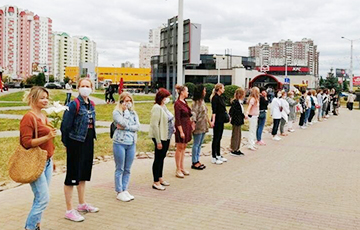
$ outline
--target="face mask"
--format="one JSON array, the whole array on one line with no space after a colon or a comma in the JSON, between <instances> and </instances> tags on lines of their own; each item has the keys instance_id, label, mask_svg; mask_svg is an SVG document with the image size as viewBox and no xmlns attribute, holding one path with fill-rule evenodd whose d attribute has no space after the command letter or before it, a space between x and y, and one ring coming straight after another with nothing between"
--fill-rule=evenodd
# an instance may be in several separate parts
<instances>
[{"instance_id":1,"label":"face mask","mask_svg":"<svg viewBox=\"0 0 360 230\"><path fill-rule=\"evenodd\" d=\"M87 97L91 94L92 90L91 88L84 87L80 87L82 88L79 88L79 94L82 96Z\"/></svg>"},{"instance_id":2,"label":"face mask","mask_svg":"<svg viewBox=\"0 0 360 230\"><path fill-rule=\"evenodd\" d=\"M130 102L129 101L126 105L127 109L131 109L132 107L132 103Z\"/></svg>"},{"instance_id":3,"label":"face mask","mask_svg":"<svg viewBox=\"0 0 360 230\"><path fill-rule=\"evenodd\" d=\"M294 98L294 95L291 95L290 98Z\"/></svg>"},{"instance_id":4,"label":"face mask","mask_svg":"<svg viewBox=\"0 0 360 230\"><path fill-rule=\"evenodd\" d=\"M170 98L167 97L166 99L165 97L164 104L168 104L170 102Z\"/></svg>"},{"instance_id":5,"label":"face mask","mask_svg":"<svg viewBox=\"0 0 360 230\"><path fill-rule=\"evenodd\" d=\"M278 98L282 98L280 97L283 95L279 94L277 96Z\"/></svg>"}]
</instances>

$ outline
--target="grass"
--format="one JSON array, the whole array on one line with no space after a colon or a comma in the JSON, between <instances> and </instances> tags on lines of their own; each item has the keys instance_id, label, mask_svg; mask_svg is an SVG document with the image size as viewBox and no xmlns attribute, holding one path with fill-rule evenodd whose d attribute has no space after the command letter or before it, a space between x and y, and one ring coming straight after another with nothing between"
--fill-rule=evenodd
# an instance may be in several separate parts
<instances>
[{"instance_id":1,"label":"grass","mask_svg":"<svg viewBox=\"0 0 360 230\"><path fill-rule=\"evenodd\" d=\"M3 110L5 111L0 111L0 114L9 114L20 115L24 115L30 110Z\"/></svg>"},{"instance_id":2,"label":"grass","mask_svg":"<svg viewBox=\"0 0 360 230\"><path fill-rule=\"evenodd\" d=\"M20 120L14 119L0 119L0 131L12 131L19 130Z\"/></svg>"},{"instance_id":3,"label":"grass","mask_svg":"<svg viewBox=\"0 0 360 230\"><path fill-rule=\"evenodd\" d=\"M153 101L155 100L155 96L151 95L132 95L132 96L135 102L136 101ZM103 94L95 93L90 95L93 97L95 97L100 99L105 100L105 95ZM119 95L117 94L112 95L114 96L115 101L118 101Z\"/></svg>"},{"instance_id":4,"label":"grass","mask_svg":"<svg viewBox=\"0 0 360 230\"><path fill-rule=\"evenodd\" d=\"M23 106L27 106L27 104L25 103L0 103L0 107L14 107Z\"/></svg>"},{"instance_id":5,"label":"grass","mask_svg":"<svg viewBox=\"0 0 360 230\"><path fill-rule=\"evenodd\" d=\"M17 92L8 94L1 96L0 97L0 101L21 101L23 100L23 96L25 92L26 91L19 91Z\"/></svg>"}]
</instances>

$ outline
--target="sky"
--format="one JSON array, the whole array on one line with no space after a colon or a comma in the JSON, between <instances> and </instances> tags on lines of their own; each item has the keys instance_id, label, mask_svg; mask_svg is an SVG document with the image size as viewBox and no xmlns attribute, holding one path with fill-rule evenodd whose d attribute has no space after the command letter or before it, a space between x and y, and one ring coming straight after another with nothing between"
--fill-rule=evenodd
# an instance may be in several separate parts
<instances>
[{"instance_id":1,"label":"sky","mask_svg":"<svg viewBox=\"0 0 360 230\"><path fill-rule=\"evenodd\" d=\"M255 1L235 0L184 0L184 19L190 18L191 21L202 25L201 45L209 46L210 53L224 54L225 49L230 49L234 55L248 56L248 46L253 46L259 43L270 43L277 42L283 39L290 39L294 41L299 41L303 38L309 38L313 39L320 53L320 75L325 76L331 67L349 69L350 63L350 41L340 38L343 36L349 39L360 39L360 20L358 13L360 6L360 1L348 0L259 0ZM40 16L50 17L53 21L53 31L63 31L68 33L72 36L82 35L87 36L96 42L99 55L99 66L120 66L124 61L129 61L138 66L139 58L139 46L141 42L147 42L149 29L158 27L167 22L168 18L178 15L178 0L70 0L2 0L0 6L7 5L14 5L20 8L29 10ZM353 67L355 75L360 75L360 40L356 40L354 44Z\"/></svg>"}]
</instances>

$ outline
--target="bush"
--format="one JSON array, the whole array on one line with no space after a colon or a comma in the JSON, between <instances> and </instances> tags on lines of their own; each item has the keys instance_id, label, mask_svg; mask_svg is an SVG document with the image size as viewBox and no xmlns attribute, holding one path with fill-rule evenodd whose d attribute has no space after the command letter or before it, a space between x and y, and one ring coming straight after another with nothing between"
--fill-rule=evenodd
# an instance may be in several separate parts
<instances>
[{"instance_id":1,"label":"bush","mask_svg":"<svg viewBox=\"0 0 360 230\"><path fill-rule=\"evenodd\" d=\"M186 82L184 86L186 86L188 89L190 99L193 95L195 87L195 84L191 82Z\"/></svg>"},{"instance_id":2,"label":"bush","mask_svg":"<svg viewBox=\"0 0 360 230\"><path fill-rule=\"evenodd\" d=\"M229 85L225 86L225 91L223 95L225 99L225 103L228 105L229 105L231 100L234 96L235 91L239 88L239 87L235 85Z\"/></svg>"},{"instance_id":3,"label":"bush","mask_svg":"<svg viewBox=\"0 0 360 230\"><path fill-rule=\"evenodd\" d=\"M36 77L36 75L32 75L31 77L26 78L26 84L31 85L35 85L37 75Z\"/></svg>"},{"instance_id":4,"label":"bush","mask_svg":"<svg viewBox=\"0 0 360 230\"><path fill-rule=\"evenodd\" d=\"M212 93L213 88L214 90L215 85L211 83L206 83L207 84L204 84L205 89L206 87L206 91L205 102L210 102L210 96Z\"/></svg>"}]
</instances>

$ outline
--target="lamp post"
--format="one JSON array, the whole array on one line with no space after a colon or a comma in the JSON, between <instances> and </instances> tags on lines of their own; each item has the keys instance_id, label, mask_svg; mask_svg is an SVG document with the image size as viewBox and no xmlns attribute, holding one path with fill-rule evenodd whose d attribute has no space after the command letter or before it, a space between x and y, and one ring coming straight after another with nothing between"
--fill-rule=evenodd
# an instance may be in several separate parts
<instances>
[{"instance_id":1,"label":"lamp post","mask_svg":"<svg viewBox=\"0 0 360 230\"><path fill-rule=\"evenodd\" d=\"M360 40L360 38L358 39L350 39L343 37L340 38L345 39L349 41L350 41L351 45L350 56L350 67L349 74L350 76L349 75L350 81L350 91L353 91L353 42L359 40Z\"/></svg>"},{"instance_id":2,"label":"lamp post","mask_svg":"<svg viewBox=\"0 0 360 230\"><path fill-rule=\"evenodd\" d=\"M178 38L177 45L178 43L177 58L177 84L181 85L184 83L183 76L183 25L184 27L183 20L183 0L179 0L178 11Z\"/></svg>"},{"instance_id":3,"label":"lamp post","mask_svg":"<svg viewBox=\"0 0 360 230\"><path fill-rule=\"evenodd\" d=\"M220 65L218 60L220 59L218 58L222 58L224 61L225 57L226 56L219 56L215 54L213 56L214 60L215 58L216 63L216 67L218 71L218 78L217 83L220 83Z\"/></svg>"}]
</instances>

